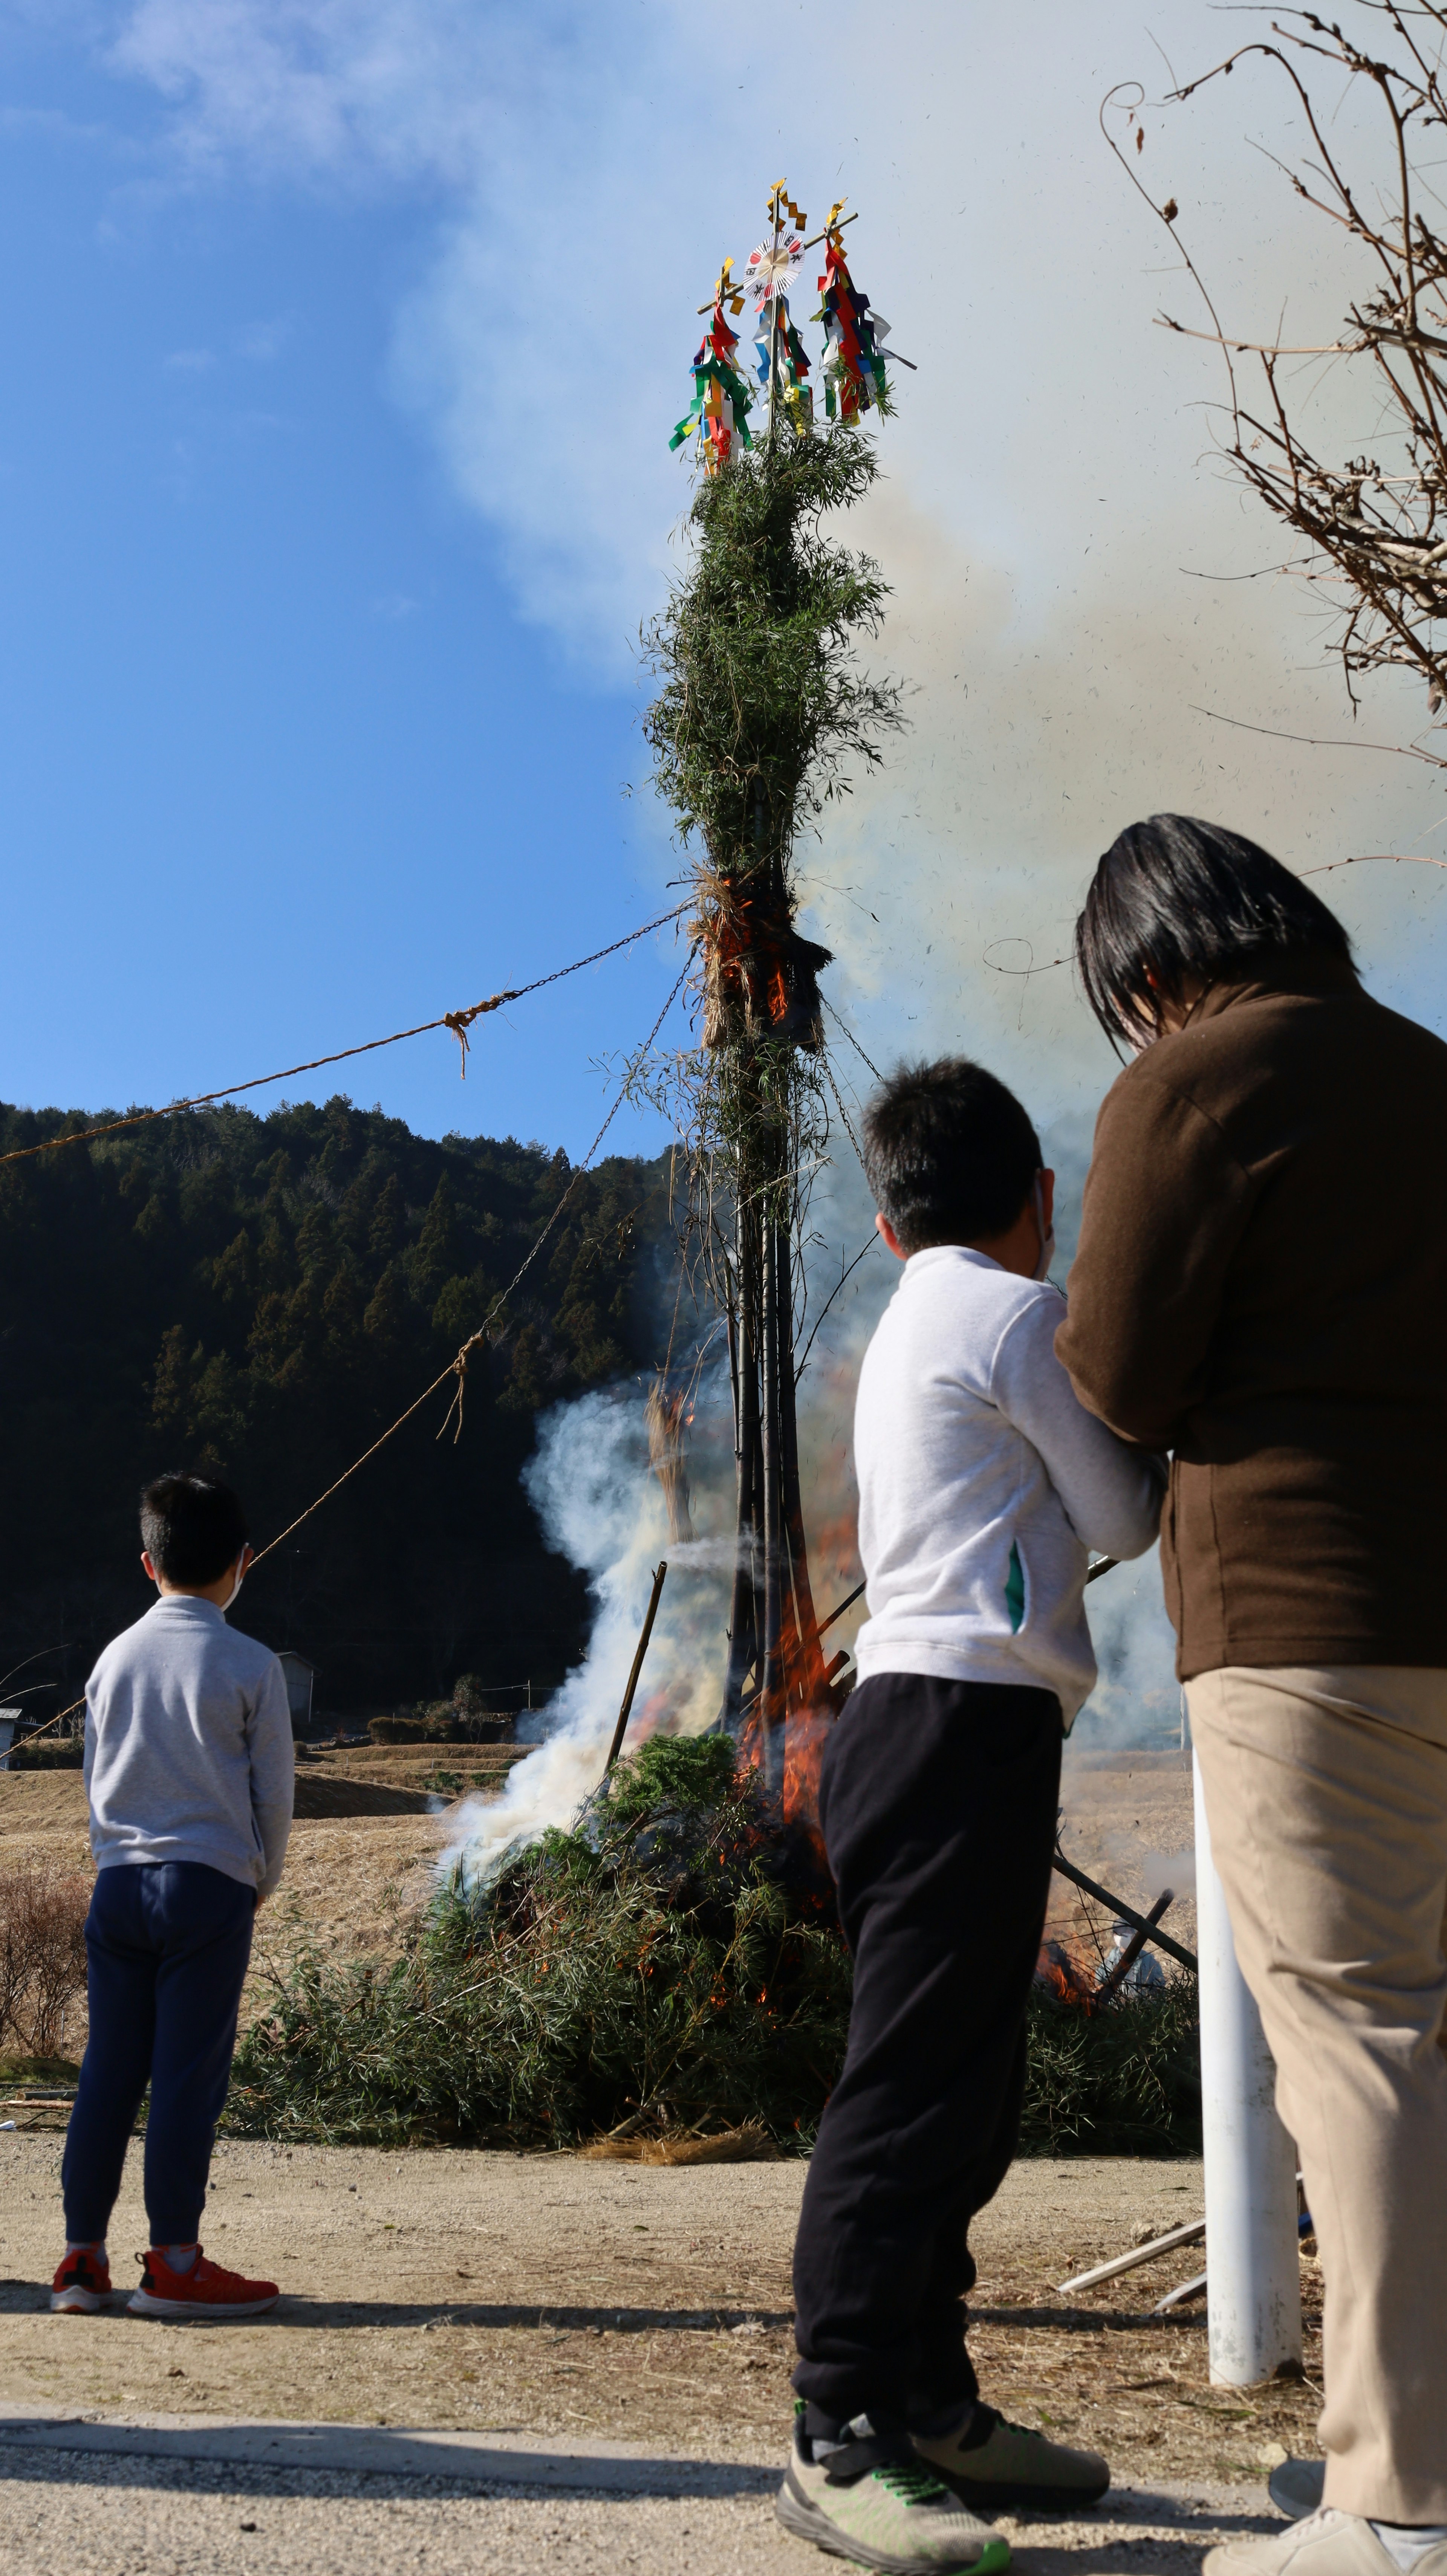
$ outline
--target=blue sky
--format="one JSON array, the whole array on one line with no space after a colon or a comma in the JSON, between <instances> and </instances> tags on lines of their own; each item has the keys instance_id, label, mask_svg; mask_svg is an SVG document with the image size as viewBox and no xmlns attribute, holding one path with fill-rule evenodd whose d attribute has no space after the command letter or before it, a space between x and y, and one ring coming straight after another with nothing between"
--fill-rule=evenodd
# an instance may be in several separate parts
<instances>
[{"instance_id":1,"label":"blue sky","mask_svg":"<svg viewBox=\"0 0 1447 2576\"><path fill-rule=\"evenodd\" d=\"M1441 791L1425 773L1359 753L1316 752L1225 728L1219 715L1342 739L1352 728L1297 591L1225 579L1272 552L1209 453L1214 358L1151 327L1179 284L1098 138L1097 107L1114 78L1163 79L1133 7L1043 0L1026 118L1008 31L982 2L789 8L731 34L725 74L712 25L680 0L125 0L0 0L0 288L7 399L0 417L0 826L11 920L0 1095L87 1109L202 1090L429 1017L583 954L665 907L678 862L647 791L633 637L664 591L689 472L667 453L703 295L724 251L746 255L780 169L817 216L838 192L860 207L855 271L920 365L884 438L887 479L860 526L897 588L885 655L909 686L912 728L881 778L801 854L812 927L840 952L835 989L875 1055L963 1042L1019 1083L1037 1114L1081 1133L1113 1068L1060 971L1022 988L989 964L1058 956L1094 856L1123 820L1162 805L1219 814L1306 867L1361 849L1440 850ZM670 935L482 1025L465 1089L441 1034L327 1078L435 1133L454 1125L586 1148L607 1096L599 1061L645 1033L677 969ZM1148 171L1166 172L1238 322L1336 319L1346 290L1254 145L1291 143L1272 97L1241 82L1186 111L1147 108ZM1358 933L1373 987L1439 1024L1447 978L1438 874L1353 870L1322 882ZM1200 0L1169 0L1151 31L1179 66L1215 58L1220 25ZM1362 731L1396 739L1421 715L1379 691ZM657 1124L625 1114L618 1141L656 1145Z\"/></svg>"},{"instance_id":2,"label":"blue sky","mask_svg":"<svg viewBox=\"0 0 1447 2576\"><path fill-rule=\"evenodd\" d=\"M435 206L394 191L380 204L284 188L188 189L156 172L156 104L138 84L98 75L80 47L12 43L0 61L0 230L11 246L1 289L9 397L0 426L0 717L11 977L0 1092L31 1104L129 1105L238 1079L437 1014L584 954L667 907L662 851L640 852L636 810L619 791L641 771L633 689L568 666L554 636L519 617L493 535L454 493L387 382L391 307L416 273ZM591 1061L644 1035L676 971L671 934L479 1027L465 1090L453 1040L440 1034L328 1078L434 1134L454 1125L586 1145L604 1093Z\"/></svg>"}]
</instances>

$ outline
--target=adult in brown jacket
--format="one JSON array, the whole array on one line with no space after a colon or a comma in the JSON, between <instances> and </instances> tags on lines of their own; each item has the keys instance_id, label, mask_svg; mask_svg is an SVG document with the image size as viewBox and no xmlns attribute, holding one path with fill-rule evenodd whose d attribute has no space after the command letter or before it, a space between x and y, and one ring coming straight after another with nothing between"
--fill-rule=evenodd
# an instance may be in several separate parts
<instances>
[{"instance_id":1,"label":"adult in brown jacket","mask_svg":"<svg viewBox=\"0 0 1447 2576\"><path fill-rule=\"evenodd\" d=\"M1101 1107L1059 1353L1083 1402L1127 1438L1174 1453L1161 1556L1211 1830L1243 1974L1255 1995L1277 2066L1279 2109L1300 2153L1325 2273L1325 2510L1279 2539L1215 2552L1222 2576L1275 2576L1304 2551L1316 2576L1447 2576L1447 1966L1447 1045L1363 993L1343 926L1305 885L1255 844L1213 826L1168 814L1129 828L1100 862L1077 929L1077 963L1097 1018L1135 1054Z\"/></svg>"}]
</instances>

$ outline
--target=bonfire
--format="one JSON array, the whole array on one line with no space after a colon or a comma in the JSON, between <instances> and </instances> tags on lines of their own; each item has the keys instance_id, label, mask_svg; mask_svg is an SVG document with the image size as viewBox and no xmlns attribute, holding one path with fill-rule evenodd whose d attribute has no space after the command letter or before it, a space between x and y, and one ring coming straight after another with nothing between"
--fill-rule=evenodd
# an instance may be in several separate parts
<instances>
[{"instance_id":1,"label":"bonfire","mask_svg":"<svg viewBox=\"0 0 1447 2576\"><path fill-rule=\"evenodd\" d=\"M391 1964L304 1957L282 1976L239 2048L226 2124L230 2133L337 2143L506 2143L695 2153L731 2141L738 2153L807 2151L844 2055L851 1966L813 1833L785 1823L756 1766L740 1763L728 1737L653 1739L619 1763L570 1824L510 1860L481 1894L452 1881ZM1194 1980L1178 1977L1160 2003L1129 2000L1091 2016L1038 1992L1032 2002L1023 2142L1028 2151L1180 2153L1199 2146Z\"/></svg>"}]
</instances>

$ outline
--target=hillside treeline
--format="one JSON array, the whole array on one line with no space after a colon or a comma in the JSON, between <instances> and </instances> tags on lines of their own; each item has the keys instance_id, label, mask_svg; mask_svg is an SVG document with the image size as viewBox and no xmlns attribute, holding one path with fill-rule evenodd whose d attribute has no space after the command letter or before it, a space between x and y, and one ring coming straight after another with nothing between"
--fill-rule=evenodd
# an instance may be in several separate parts
<instances>
[{"instance_id":1,"label":"hillside treeline","mask_svg":"<svg viewBox=\"0 0 1447 2576\"><path fill-rule=\"evenodd\" d=\"M64 1640L68 1651L14 1678L4 1697L43 1674L77 1691L98 1644L155 1598L139 1569L135 1498L143 1481L171 1465L209 1466L238 1485L259 1547L337 1478L444 1366L510 1281L573 1175L566 1156L509 1140L417 1137L402 1123L339 1098L257 1114L227 1105L0 1167L0 1400L5 1428L0 1670ZM614 1157L583 1177L541 1254L468 1370L462 1438L436 1437L449 1396L444 1390L253 1576L234 1621L278 1648L294 1644L319 1666L318 1706L358 1712L444 1691L465 1670L492 1684L557 1679L584 1644L587 1605L581 1577L547 1550L518 1480L542 1407L640 1367L650 1356L663 1216L663 1166ZM96 1120L0 1108L0 1153ZM61 1704L42 1695L23 1704L37 1714Z\"/></svg>"}]
</instances>

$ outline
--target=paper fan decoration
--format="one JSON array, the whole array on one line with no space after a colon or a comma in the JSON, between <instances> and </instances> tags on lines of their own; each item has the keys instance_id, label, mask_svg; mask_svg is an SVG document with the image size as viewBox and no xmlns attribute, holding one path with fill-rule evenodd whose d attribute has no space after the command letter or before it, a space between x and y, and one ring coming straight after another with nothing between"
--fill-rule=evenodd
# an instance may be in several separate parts
<instances>
[{"instance_id":1,"label":"paper fan decoration","mask_svg":"<svg viewBox=\"0 0 1447 2576\"><path fill-rule=\"evenodd\" d=\"M754 396L734 359L739 339L724 316L724 300L733 288L726 269L720 279L711 324L693 359L694 397L688 412L675 428L668 443L674 451L699 427L705 444L705 463L708 474L716 474L731 456L736 436L746 447L752 445L747 417Z\"/></svg>"},{"instance_id":2,"label":"paper fan decoration","mask_svg":"<svg viewBox=\"0 0 1447 2576\"><path fill-rule=\"evenodd\" d=\"M887 407L889 392L883 354L879 344L890 326L871 312L869 299L852 284L839 232L833 229L827 237L825 275L819 279L822 300L818 317L825 327L826 349L823 365L827 417L853 421L873 406Z\"/></svg>"},{"instance_id":3,"label":"paper fan decoration","mask_svg":"<svg viewBox=\"0 0 1447 2576\"><path fill-rule=\"evenodd\" d=\"M778 293L787 293L797 276L803 261L804 245L802 237L796 233L780 239L776 244L771 241L762 242L750 253L746 266L745 280L757 311L762 310Z\"/></svg>"}]
</instances>

